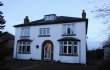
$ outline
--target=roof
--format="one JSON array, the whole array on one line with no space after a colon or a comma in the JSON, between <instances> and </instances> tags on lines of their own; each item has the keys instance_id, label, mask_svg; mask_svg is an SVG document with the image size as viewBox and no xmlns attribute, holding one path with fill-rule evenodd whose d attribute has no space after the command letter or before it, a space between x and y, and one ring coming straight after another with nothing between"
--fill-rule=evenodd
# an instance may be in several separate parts
<instances>
[{"instance_id":1,"label":"roof","mask_svg":"<svg viewBox=\"0 0 110 70\"><path fill-rule=\"evenodd\" d=\"M15 36L7 32L2 33L1 31L0 36L0 45L4 45L6 43L10 40L13 40L14 41Z\"/></svg>"},{"instance_id":2,"label":"roof","mask_svg":"<svg viewBox=\"0 0 110 70\"><path fill-rule=\"evenodd\" d=\"M53 20L46 20L42 19L30 22L27 24L19 24L14 26L14 27L18 27L31 26L39 25L43 25L56 24L65 23L74 22L78 22L85 21L85 22L89 20L87 19L79 18L75 17L71 17L63 16L58 16L57 19Z\"/></svg>"},{"instance_id":3,"label":"roof","mask_svg":"<svg viewBox=\"0 0 110 70\"><path fill-rule=\"evenodd\" d=\"M81 41L79 39L72 37L65 37L58 40L59 41Z\"/></svg>"},{"instance_id":4,"label":"roof","mask_svg":"<svg viewBox=\"0 0 110 70\"><path fill-rule=\"evenodd\" d=\"M32 40L30 39L22 39L18 40L18 42L23 41L27 41L32 42Z\"/></svg>"},{"instance_id":5,"label":"roof","mask_svg":"<svg viewBox=\"0 0 110 70\"><path fill-rule=\"evenodd\" d=\"M1 37L2 39L13 40L14 40L15 36L8 32L4 32Z\"/></svg>"},{"instance_id":6,"label":"roof","mask_svg":"<svg viewBox=\"0 0 110 70\"><path fill-rule=\"evenodd\" d=\"M86 33L87 35L88 23L88 19L86 18L87 19L75 17L61 16L57 16L57 19L53 20L46 20L42 19L30 22L26 24L23 23L23 24L14 25L14 27L19 27L32 26L44 25L57 24L69 23L74 22L80 22L84 21L86 24Z\"/></svg>"}]
</instances>

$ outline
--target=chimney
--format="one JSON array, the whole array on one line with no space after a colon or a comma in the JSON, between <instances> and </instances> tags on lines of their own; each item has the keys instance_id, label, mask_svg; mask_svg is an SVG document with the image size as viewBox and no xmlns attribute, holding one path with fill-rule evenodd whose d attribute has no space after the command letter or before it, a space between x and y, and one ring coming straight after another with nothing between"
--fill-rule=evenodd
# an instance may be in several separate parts
<instances>
[{"instance_id":1,"label":"chimney","mask_svg":"<svg viewBox=\"0 0 110 70\"><path fill-rule=\"evenodd\" d=\"M25 24L29 23L29 20L27 15L24 19L24 24Z\"/></svg>"},{"instance_id":2,"label":"chimney","mask_svg":"<svg viewBox=\"0 0 110 70\"><path fill-rule=\"evenodd\" d=\"M84 9L82 13L82 18L85 19L86 19L86 13Z\"/></svg>"}]
</instances>

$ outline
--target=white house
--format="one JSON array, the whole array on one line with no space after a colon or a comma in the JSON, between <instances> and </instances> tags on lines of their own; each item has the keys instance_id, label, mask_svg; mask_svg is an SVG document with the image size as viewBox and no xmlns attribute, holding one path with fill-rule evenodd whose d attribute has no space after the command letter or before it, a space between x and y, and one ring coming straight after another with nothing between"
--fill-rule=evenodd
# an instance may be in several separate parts
<instances>
[{"instance_id":1,"label":"white house","mask_svg":"<svg viewBox=\"0 0 110 70\"><path fill-rule=\"evenodd\" d=\"M86 41L86 36L87 32L88 20L86 17L86 14L84 10L83 10L82 14L82 18L73 17L61 16L57 16L54 14L45 15L43 19L38 20L30 22L27 15L25 19L23 24L19 24L14 26L16 30L15 31L15 38L14 49L14 53L13 58L29 60L31 59L35 60L50 61L59 61L63 63L77 63L86 64L86 46L87 48Z\"/></svg>"}]
</instances>

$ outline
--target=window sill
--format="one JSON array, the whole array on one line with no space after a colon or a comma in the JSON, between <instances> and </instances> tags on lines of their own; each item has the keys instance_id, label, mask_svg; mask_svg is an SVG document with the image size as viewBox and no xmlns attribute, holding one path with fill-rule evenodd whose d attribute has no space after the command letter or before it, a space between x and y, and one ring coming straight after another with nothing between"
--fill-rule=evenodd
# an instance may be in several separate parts
<instances>
[{"instance_id":1,"label":"window sill","mask_svg":"<svg viewBox=\"0 0 110 70\"><path fill-rule=\"evenodd\" d=\"M20 36L20 38L29 37L31 36Z\"/></svg>"},{"instance_id":2,"label":"window sill","mask_svg":"<svg viewBox=\"0 0 110 70\"><path fill-rule=\"evenodd\" d=\"M18 52L18 54L32 54L29 52Z\"/></svg>"},{"instance_id":3,"label":"window sill","mask_svg":"<svg viewBox=\"0 0 110 70\"><path fill-rule=\"evenodd\" d=\"M60 54L58 55L65 56L78 56L78 54Z\"/></svg>"},{"instance_id":4,"label":"window sill","mask_svg":"<svg viewBox=\"0 0 110 70\"><path fill-rule=\"evenodd\" d=\"M50 37L50 35L40 35L37 37Z\"/></svg>"},{"instance_id":5,"label":"window sill","mask_svg":"<svg viewBox=\"0 0 110 70\"><path fill-rule=\"evenodd\" d=\"M62 34L62 36L76 36L76 34Z\"/></svg>"}]
</instances>

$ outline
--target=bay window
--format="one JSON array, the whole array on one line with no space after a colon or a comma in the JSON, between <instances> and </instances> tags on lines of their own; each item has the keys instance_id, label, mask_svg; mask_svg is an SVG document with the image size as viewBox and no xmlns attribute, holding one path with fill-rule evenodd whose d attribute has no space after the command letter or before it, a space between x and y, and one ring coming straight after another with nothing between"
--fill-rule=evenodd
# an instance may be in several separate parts
<instances>
[{"instance_id":1,"label":"bay window","mask_svg":"<svg viewBox=\"0 0 110 70\"><path fill-rule=\"evenodd\" d=\"M61 41L60 44L60 54L68 54L66 55L71 54L78 54L78 48L79 44L78 46L79 42L75 41Z\"/></svg>"},{"instance_id":2,"label":"bay window","mask_svg":"<svg viewBox=\"0 0 110 70\"><path fill-rule=\"evenodd\" d=\"M30 47L31 43L27 41L26 42L24 41L20 41L22 42L18 42L18 53L22 53L27 54L25 53L30 53Z\"/></svg>"}]
</instances>

